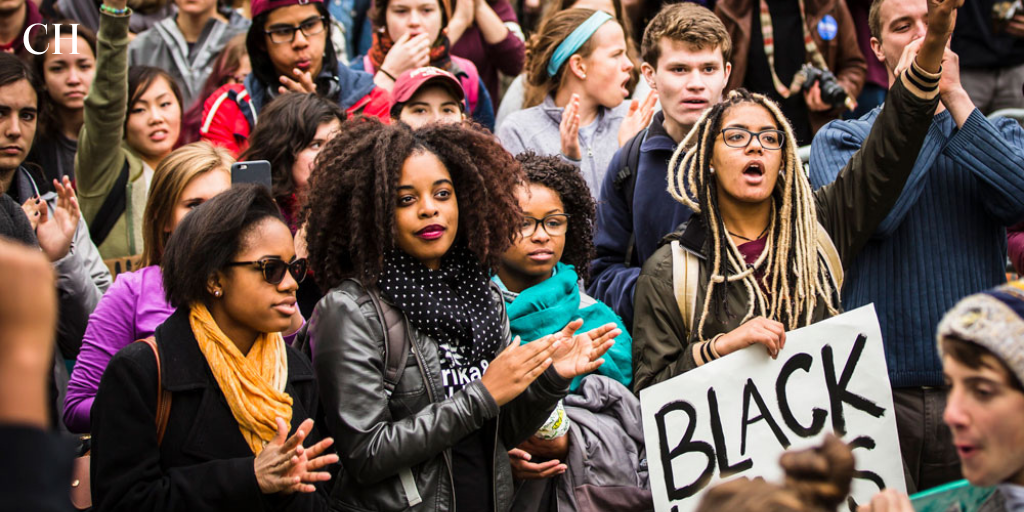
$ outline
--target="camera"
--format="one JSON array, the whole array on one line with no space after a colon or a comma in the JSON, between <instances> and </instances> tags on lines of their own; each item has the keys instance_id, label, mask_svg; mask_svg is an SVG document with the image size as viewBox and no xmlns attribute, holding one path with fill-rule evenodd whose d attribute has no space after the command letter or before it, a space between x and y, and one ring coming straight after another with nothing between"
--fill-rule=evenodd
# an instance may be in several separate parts
<instances>
[{"instance_id":1,"label":"camera","mask_svg":"<svg viewBox=\"0 0 1024 512\"><path fill-rule=\"evenodd\" d=\"M1013 17L1024 12L1024 3L1020 0L1005 0L994 2L991 15L992 13L993 32L998 33L1004 31L1006 27Z\"/></svg>"},{"instance_id":2,"label":"camera","mask_svg":"<svg viewBox=\"0 0 1024 512\"><path fill-rule=\"evenodd\" d=\"M804 64L802 68L797 72L794 78L794 84L799 84L800 88L803 92L808 92L815 82L819 83L820 93L822 101L833 106L846 105L847 108L853 110L853 103L845 90L838 82L834 74L829 71L818 68L810 64Z\"/></svg>"}]
</instances>

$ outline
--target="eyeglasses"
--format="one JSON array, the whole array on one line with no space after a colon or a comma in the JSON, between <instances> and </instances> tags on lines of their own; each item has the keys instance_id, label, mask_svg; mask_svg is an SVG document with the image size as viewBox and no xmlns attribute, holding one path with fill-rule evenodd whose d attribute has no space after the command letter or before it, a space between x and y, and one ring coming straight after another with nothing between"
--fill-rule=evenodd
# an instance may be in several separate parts
<instances>
[{"instance_id":1,"label":"eyeglasses","mask_svg":"<svg viewBox=\"0 0 1024 512\"><path fill-rule=\"evenodd\" d=\"M274 257L269 257L254 261L248 261L230 262L227 266L254 266L260 269L266 282L273 285L278 285L283 281L286 271L291 274L297 283L302 282L306 275L308 266L308 261L304 258L297 259L288 264L281 259Z\"/></svg>"},{"instance_id":2,"label":"eyeglasses","mask_svg":"<svg viewBox=\"0 0 1024 512\"><path fill-rule=\"evenodd\" d=\"M525 217L520 229L522 237L531 237L536 231L538 225L542 226L545 232L551 236L561 236L566 234L568 226L569 214L553 214L544 217L543 219L538 219L531 217Z\"/></svg>"},{"instance_id":3,"label":"eyeglasses","mask_svg":"<svg viewBox=\"0 0 1024 512\"><path fill-rule=\"evenodd\" d=\"M754 132L738 127L730 127L722 130L723 140L728 147L737 148L746 148L750 143L755 135L758 139L760 144L764 149L771 150L777 150L781 148L785 140L785 133L780 130L773 129Z\"/></svg>"},{"instance_id":4,"label":"eyeglasses","mask_svg":"<svg viewBox=\"0 0 1024 512\"><path fill-rule=\"evenodd\" d=\"M306 38L323 33L325 29L325 17L309 18L296 26L276 26L270 30L265 30L265 34L269 36L272 42L276 44L290 43L294 40L296 31L301 31Z\"/></svg>"}]
</instances>

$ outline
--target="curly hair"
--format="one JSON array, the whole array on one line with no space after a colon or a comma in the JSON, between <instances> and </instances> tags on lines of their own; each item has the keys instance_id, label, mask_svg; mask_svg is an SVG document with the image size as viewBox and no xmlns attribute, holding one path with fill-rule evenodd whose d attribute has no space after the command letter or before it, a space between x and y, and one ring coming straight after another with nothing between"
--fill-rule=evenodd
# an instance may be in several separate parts
<instances>
[{"instance_id":1,"label":"curly hair","mask_svg":"<svg viewBox=\"0 0 1024 512\"><path fill-rule=\"evenodd\" d=\"M456 243L464 243L487 270L496 271L502 254L512 243L519 230L521 215L515 192L522 174L518 163L502 148L493 135L479 127L456 124L432 124L414 131L404 124L386 125L374 118L359 116L345 122L339 132L320 153L311 177L309 197L302 213L307 228L308 260L321 289L332 289L348 278L358 279L365 287L376 287L386 253L394 247L396 195L404 162L415 153L425 151L436 155L452 176L460 213Z\"/></svg>"},{"instance_id":2,"label":"curly hair","mask_svg":"<svg viewBox=\"0 0 1024 512\"><path fill-rule=\"evenodd\" d=\"M595 202L585 181L578 168L555 156L542 156L529 151L515 156L524 171L526 182L549 188L558 195L570 220L565 240L565 247L561 261L574 266L579 277L589 283L589 266L594 254L593 236L595 221Z\"/></svg>"}]
</instances>

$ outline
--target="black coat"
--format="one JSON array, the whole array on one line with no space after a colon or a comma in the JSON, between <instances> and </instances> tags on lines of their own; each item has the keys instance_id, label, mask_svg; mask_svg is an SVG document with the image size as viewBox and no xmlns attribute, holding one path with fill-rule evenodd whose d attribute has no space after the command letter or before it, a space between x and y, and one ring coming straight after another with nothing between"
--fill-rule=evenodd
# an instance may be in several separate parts
<instances>
[{"instance_id":1,"label":"black coat","mask_svg":"<svg viewBox=\"0 0 1024 512\"><path fill-rule=\"evenodd\" d=\"M180 308L157 329L155 335L161 358L163 387L172 394L169 419L162 444L158 445L156 437L157 370L152 351L145 343L132 343L117 353L104 372L92 410L92 471L93 499L96 511L271 511L303 511L328 510L324 490L311 494L265 495L259 490L254 471L254 458L191 330L187 308ZM313 417L317 404L317 388L312 369L306 357L288 346L288 380L286 391L293 399L291 433L307 418ZM315 427L304 444L309 446L321 439Z\"/></svg>"}]
</instances>

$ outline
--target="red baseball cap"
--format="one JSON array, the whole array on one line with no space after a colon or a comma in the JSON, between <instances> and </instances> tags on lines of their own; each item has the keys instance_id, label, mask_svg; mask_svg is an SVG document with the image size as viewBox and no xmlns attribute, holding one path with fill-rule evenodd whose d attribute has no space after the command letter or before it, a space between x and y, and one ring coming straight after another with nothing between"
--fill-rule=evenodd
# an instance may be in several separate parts
<instances>
[{"instance_id":1,"label":"red baseball cap","mask_svg":"<svg viewBox=\"0 0 1024 512\"><path fill-rule=\"evenodd\" d=\"M322 4L324 0L251 0L250 11L252 18L255 18L261 14L282 7L293 5L303 5L315 3Z\"/></svg>"},{"instance_id":2,"label":"red baseball cap","mask_svg":"<svg viewBox=\"0 0 1024 512\"><path fill-rule=\"evenodd\" d=\"M434 67L422 67L402 73L395 82L391 95L391 108L393 117L395 107L410 100L420 88L427 84L443 86L459 103L461 108L465 111L465 93L460 83L456 77L447 71Z\"/></svg>"}]
</instances>

